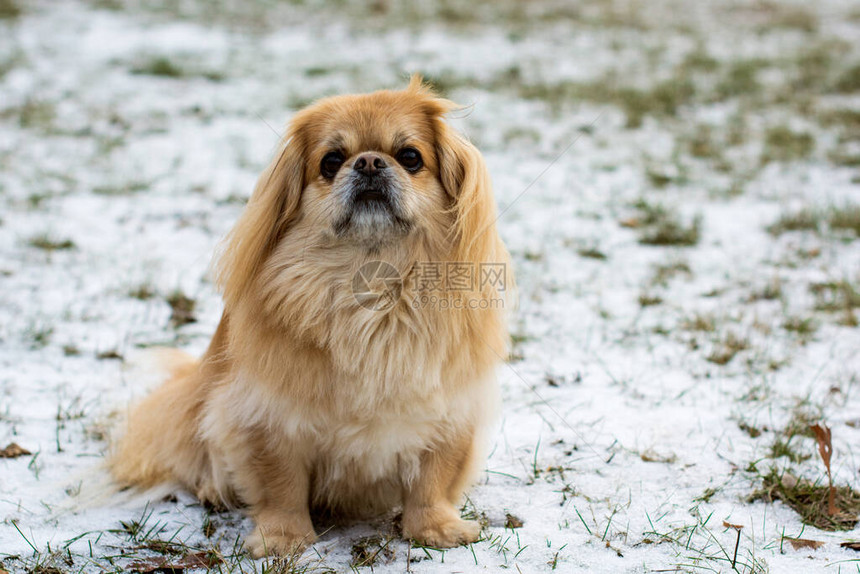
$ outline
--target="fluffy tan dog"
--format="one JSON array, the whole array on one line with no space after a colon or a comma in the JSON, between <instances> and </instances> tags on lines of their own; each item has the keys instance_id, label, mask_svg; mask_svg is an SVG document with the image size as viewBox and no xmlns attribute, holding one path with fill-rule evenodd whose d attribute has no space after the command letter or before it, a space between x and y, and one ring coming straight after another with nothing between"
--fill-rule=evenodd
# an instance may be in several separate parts
<instances>
[{"instance_id":1,"label":"fluffy tan dog","mask_svg":"<svg viewBox=\"0 0 860 574\"><path fill-rule=\"evenodd\" d=\"M488 174L479 151L454 131L442 117L456 107L413 78L406 90L332 97L317 102L295 116L273 162L262 175L246 209L228 238L216 269L226 308L206 354L199 360L186 358L174 368L172 377L131 411L124 435L118 439L108 463L120 484L144 487L173 482L185 486L205 502L246 505L257 526L245 541L254 556L295 553L316 540L310 510L323 509L336 515L369 516L402 506L402 535L431 546L449 547L477 540L479 524L461 519L456 506L483 461L482 434L497 408L497 392L492 370L508 349L503 299L511 280L506 252L495 229L495 207ZM454 288L446 269L474 272L470 289ZM442 273L437 277L420 276L421 269Z\"/></svg>"}]
</instances>

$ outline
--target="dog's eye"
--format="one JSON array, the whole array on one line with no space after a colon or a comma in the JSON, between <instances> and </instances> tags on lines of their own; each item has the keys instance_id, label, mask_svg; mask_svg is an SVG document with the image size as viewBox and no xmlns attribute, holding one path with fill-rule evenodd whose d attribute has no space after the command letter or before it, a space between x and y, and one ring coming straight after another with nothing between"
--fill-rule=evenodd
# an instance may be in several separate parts
<instances>
[{"instance_id":1,"label":"dog's eye","mask_svg":"<svg viewBox=\"0 0 860 574\"><path fill-rule=\"evenodd\" d=\"M398 152L396 156L397 161L406 169L411 172L417 172L423 165L423 161L420 153L415 148L405 147Z\"/></svg>"},{"instance_id":2,"label":"dog's eye","mask_svg":"<svg viewBox=\"0 0 860 574\"><path fill-rule=\"evenodd\" d=\"M335 176L343 163L344 163L345 159L344 155L338 151L334 151L326 154L323 158L320 165L320 170L323 177L330 179Z\"/></svg>"}]
</instances>

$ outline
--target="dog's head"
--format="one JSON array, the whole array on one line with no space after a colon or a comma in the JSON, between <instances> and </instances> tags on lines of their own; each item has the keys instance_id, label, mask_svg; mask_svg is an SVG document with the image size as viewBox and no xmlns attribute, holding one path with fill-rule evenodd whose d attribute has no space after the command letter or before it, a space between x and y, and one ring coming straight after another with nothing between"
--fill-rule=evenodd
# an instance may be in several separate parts
<instances>
[{"instance_id":1,"label":"dog's head","mask_svg":"<svg viewBox=\"0 0 860 574\"><path fill-rule=\"evenodd\" d=\"M319 246L360 257L371 255L384 259L387 250L410 251L420 244L437 259L481 263L505 256L494 227L495 211L487 170L477 149L453 130L443 116L457 106L437 96L415 75L405 90L326 98L295 115L273 162L263 174L243 214L228 238L219 266L219 280L228 306L245 296L261 268L274 251L287 243Z\"/></svg>"},{"instance_id":2,"label":"dog's head","mask_svg":"<svg viewBox=\"0 0 860 574\"><path fill-rule=\"evenodd\" d=\"M303 179L299 208L319 232L329 235L332 242L345 244L356 248L377 251L414 233L426 232L450 202L439 176L434 119L444 108L442 103L414 88L403 92L381 92L368 95L339 97L324 100L305 110L293 121L292 128L297 150L302 149Z\"/></svg>"}]
</instances>

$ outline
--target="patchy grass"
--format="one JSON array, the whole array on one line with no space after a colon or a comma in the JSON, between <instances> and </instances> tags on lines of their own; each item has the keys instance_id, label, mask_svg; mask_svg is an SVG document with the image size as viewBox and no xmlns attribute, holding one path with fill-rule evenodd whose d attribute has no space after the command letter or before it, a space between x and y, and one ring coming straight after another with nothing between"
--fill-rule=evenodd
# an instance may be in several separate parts
<instances>
[{"instance_id":1,"label":"patchy grass","mask_svg":"<svg viewBox=\"0 0 860 574\"><path fill-rule=\"evenodd\" d=\"M748 117L742 108L740 108L728 118L726 129L726 143L730 146L738 146L747 142L750 136L750 130Z\"/></svg>"},{"instance_id":2,"label":"patchy grass","mask_svg":"<svg viewBox=\"0 0 860 574\"><path fill-rule=\"evenodd\" d=\"M815 309L829 312L846 311L844 310L852 311L860 307L860 292L852 283L845 279L826 282L810 284L810 290L816 298Z\"/></svg>"},{"instance_id":3,"label":"patchy grass","mask_svg":"<svg viewBox=\"0 0 860 574\"><path fill-rule=\"evenodd\" d=\"M663 299L659 296L654 294L648 293L641 293L638 297L638 302L641 307L646 307L655 306L659 305L663 303Z\"/></svg>"},{"instance_id":4,"label":"patchy grass","mask_svg":"<svg viewBox=\"0 0 860 574\"><path fill-rule=\"evenodd\" d=\"M773 279L761 287L753 291L750 295L748 300L751 302L765 300L770 301L783 299L784 292L783 294L782 280L778 277L774 277Z\"/></svg>"},{"instance_id":5,"label":"patchy grass","mask_svg":"<svg viewBox=\"0 0 860 574\"><path fill-rule=\"evenodd\" d=\"M792 332L803 338L808 338L816 332L819 326L817 321L812 317L788 317L783 323L783 328L787 331Z\"/></svg>"},{"instance_id":6,"label":"patchy grass","mask_svg":"<svg viewBox=\"0 0 860 574\"><path fill-rule=\"evenodd\" d=\"M391 562L395 557L394 549L389 547L394 537L384 537L376 535L358 539L353 544L351 550L351 559L350 566L354 568L367 567L371 568L381 562Z\"/></svg>"},{"instance_id":7,"label":"patchy grass","mask_svg":"<svg viewBox=\"0 0 860 574\"><path fill-rule=\"evenodd\" d=\"M7 73L23 64L25 60L21 53L17 52L0 56L0 79L6 76Z\"/></svg>"},{"instance_id":8,"label":"patchy grass","mask_svg":"<svg viewBox=\"0 0 860 574\"><path fill-rule=\"evenodd\" d=\"M639 217L625 222L626 226L638 228L639 242L645 245L662 246L694 246L699 242L701 234L701 215L696 215L690 223L684 223L676 211L660 204L647 202L645 199L641 199L634 205L639 212Z\"/></svg>"},{"instance_id":9,"label":"patchy grass","mask_svg":"<svg viewBox=\"0 0 860 574\"><path fill-rule=\"evenodd\" d=\"M426 82L433 86L436 91L441 95L445 97L451 97L453 91L463 88L470 88L477 87L478 83L475 79L456 75L450 72L434 73L427 71L421 71L422 76ZM519 69L514 69L515 78L519 80ZM493 83L499 82L495 79Z\"/></svg>"},{"instance_id":10,"label":"patchy grass","mask_svg":"<svg viewBox=\"0 0 860 574\"><path fill-rule=\"evenodd\" d=\"M627 127L636 128L641 126L646 116L660 116L664 117L673 116L677 113L680 107L691 102L695 93L694 84L687 78L674 78L657 84L648 90L625 88L614 88L609 84L602 87L598 84L585 91L596 102L612 102L623 110L627 118ZM611 88L604 93L600 93L607 87Z\"/></svg>"},{"instance_id":11,"label":"patchy grass","mask_svg":"<svg viewBox=\"0 0 860 574\"><path fill-rule=\"evenodd\" d=\"M779 103L788 104L799 110L811 103L810 96L832 94L835 90L835 86L838 80L841 65L851 54L854 50L852 44L843 39L832 36L822 36L796 52L789 63L790 81L781 88ZM807 107L807 112L812 110Z\"/></svg>"},{"instance_id":12,"label":"patchy grass","mask_svg":"<svg viewBox=\"0 0 860 574\"><path fill-rule=\"evenodd\" d=\"M675 116L681 107L692 102L695 95L695 87L691 79L684 74L680 74L647 88L636 88L623 85L616 76L608 76L591 82L567 81L552 83L524 83L521 70L515 66L498 75L484 87L494 90L514 90L520 98L544 101L554 110L558 111L568 104L586 101L601 105L614 105L625 113L627 127L634 129L641 126L645 117L665 118ZM444 94L458 88L475 86L475 80L447 75L427 77Z\"/></svg>"},{"instance_id":13,"label":"patchy grass","mask_svg":"<svg viewBox=\"0 0 860 574\"><path fill-rule=\"evenodd\" d=\"M689 513L694 522L685 524L671 523L661 523L661 518L647 513L650 529L645 530L641 544L669 544L677 551L677 561L671 569L663 569L669 572L696 572L700 571L723 572L729 571L750 574L766 574L770 571L764 561L756 557L755 553L749 550L738 553L734 542L731 546L723 545L721 540L726 538L713 530L720 528L720 521L716 519L713 512L703 513L699 504L691 506ZM740 528L723 521L721 529L733 529L732 538L740 542ZM713 488L705 490L698 500L705 501L713 497L718 491Z\"/></svg>"},{"instance_id":14,"label":"patchy grass","mask_svg":"<svg viewBox=\"0 0 860 574\"><path fill-rule=\"evenodd\" d=\"M768 65L766 61L755 59L735 61L731 63L715 89L714 98L718 100L757 95L761 90L761 86L758 80L758 73Z\"/></svg>"},{"instance_id":15,"label":"patchy grass","mask_svg":"<svg viewBox=\"0 0 860 574\"><path fill-rule=\"evenodd\" d=\"M815 149L815 139L811 134L804 132L797 132L786 126L777 126L768 129L765 135L762 163L777 162L789 162L802 160L808 158Z\"/></svg>"},{"instance_id":16,"label":"patchy grass","mask_svg":"<svg viewBox=\"0 0 860 574\"><path fill-rule=\"evenodd\" d=\"M856 110L848 108L837 108L820 112L817 117L818 121L822 126L830 128L836 128L853 139L860 136L860 110Z\"/></svg>"},{"instance_id":17,"label":"patchy grass","mask_svg":"<svg viewBox=\"0 0 860 574\"><path fill-rule=\"evenodd\" d=\"M105 351L97 352L95 356L100 360L117 360L124 361L124 356L115 349L111 349Z\"/></svg>"},{"instance_id":18,"label":"patchy grass","mask_svg":"<svg viewBox=\"0 0 860 574\"><path fill-rule=\"evenodd\" d=\"M822 232L826 226L830 230L850 233L854 238L860 238L860 205L847 203L841 206L833 206L823 209L808 207L793 211L783 213L776 222L767 227L767 231L773 235L779 235L789 232L801 231Z\"/></svg>"},{"instance_id":19,"label":"patchy grass","mask_svg":"<svg viewBox=\"0 0 860 574\"><path fill-rule=\"evenodd\" d=\"M137 75L147 75L174 78L178 78L186 75L185 71L180 67L167 58L162 56L157 56L148 59L132 68L131 73Z\"/></svg>"},{"instance_id":20,"label":"patchy grass","mask_svg":"<svg viewBox=\"0 0 860 574\"><path fill-rule=\"evenodd\" d=\"M48 130L52 127L56 114L56 108L53 103L37 99L31 97L18 106L9 108L0 112L0 118L4 118L17 119L19 126L26 129L35 129Z\"/></svg>"},{"instance_id":21,"label":"patchy grass","mask_svg":"<svg viewBox=\"0 0 860 574\"><path fill-rule=\"evenodd\" d=\"M687 74L693 71L706 72L715 72L719 67L719 62L709 53L704 45L698 44L695 49L689 52L684 58L680 66L682 72Z\"/></svg>"},{"instance_id":22,"label":"patchy grass","mask_svg":"<svg viewBox=\"0 0 860 574\"><path fill-rule=\"evenodd\" d=\"M75 245L73 241L69 239L56 239L52 238L47 234L43 234L32 237L27 243L32 247L46 251L51 252L59 250L70 250L75 248Z\"/></svg>"},{"instance_id":23,"label":"patchy grass","mask_svg":"<svg viewBox=\"0 0 860 574\"><path fill-rule=\"evenodd\" d=\"M577 249L577 253L582 257L587 258L598 260L605 260L608 258L606 254L598 248L593 246L588 247L584 247Z\"/></svg>"},{"instance_id":24,"label":"patchy grass","mask_svg":"<svg viewBox=\"0 0 860 574\"><path fill-rule=\"evenodd\" d=\"M860 493L847 486L835 487L835 503L839 513L830 516L828 509L829 486L821 481L812 482L802 478L798 478L787 472L781 473L774 468L762 478L762 486L749 497L749 501L773 502L779 500L797 512L803 523L823 530L834 531L852 530L857 523L860 512Z\"/></svg>"},{"instance_id":25,"label":"patchy grass","mask_svg":"<svg viewBox=\"0 0 860 574\"><path fill-rule=\"evenodd\" d=\"M662 170L649 167L645 170L645 174L650 184L657 189L663 189L672 183L676 178Z\"/></svg>"},{"instance_id":26,"label":"patchy grass","mask_svg":"<svg viewBox=\"0 0 860 574\"><path fill-rule=\"evenodd\" d=\"M143 283L129 290L128 295L133 298L138 299L143 301L151 299L156 296L157 293L154 287L149 283Z\"/></svg>"},{"instance_id":27,"label":"patchy grass","mask_svg":"<svg viewBox=\"0 0 860 574\"><path fill-rule=\"evenodd\" d=\"M522 257L527 261L536 262L544 260L544 253L537 251L528 250L522 253Z\"/></svg>"},{"instance_id":28,"label":"patchy grass","mask_svg":"<svg viewBox=\"0 0 860 574\"><path fill-rule=\"evenodd\" d=\"M755 426L751 425L745 421L740 421L738 424L739 429L746 433L749 437L754 439L760 437L763 433L763 429Z\"/></svg>"},{"instance_id":29,"label":"patchy grass","mask_svg":"<svg viewBox=\"0 0 860 574\"><path fill-rule=\"evenodd\" d=\"M633 129L640 128L646 118L653 118L662 124L678 118L685 106L739 100L748 108L778 105L808 106L810 95L828 93L832 89L831 67L842 55L844 48L840 42L822 42L784 59L747 58L720 64L701 46L690 52L684 60L673 69L670 77L646 87L632 85L620 74L612 72L594 80L534 81L516 64L484 81L449 71L435 74L428 73L424 76L446 96L456 89L479 88L495 92L506 92L516 97L544 102L556 113L568 106L583 102L617 107L626 115L626 127ZM794 160L807 157L815 149L812 134L796 134L784 126L769 130L762 162ZM695 157L721 158L720 148L711 142L700 140L691 143L691 154ZM774 87L761 81L764 73L776 69L785 70L784 79ZM856 80L853 68L844 72L836 84L842 90L852 90Z\"/></svg>"},{"instance_id":30,"label":"patchy grass","mask_svg":"<svg viewBox=\"0 0 860 574\"><path fill-rule=\"evenodd\" d=\"M846 204L846 205L831 208L828 212L828 223L831 229L851 232L855 238L860 238L860 205L854 204Z\"/></svg>"},{"instance_id":31,"label":"patchy grass","mask_svg":"<svg viewBox=\"0 0 860 574\"><path fill-rule=\"evenodd\" d=\"M174 327L178 327L198 321L195 314L196 301L192 299L179 290L175 290L165 299L171 308L171 315L170 322Z\"/></svg>"},{"instance_id":32,"label":"patchy grass","mask_svg":"<svg viewBox=\"0 0 860 574\"><path fill-rule=\"evenodd\" d=\"M524 145L532 146L536 145L541 141L542 137L541 133L536 129L519 126L517 126L505 129L502 138L505 144L509 145L513 143L517 143Z\"/></svg>"},{"instance_id":33,"label":"patchy grass","mask_svg":"<svg viewBox=\"0 0 860 574\"><path fill-rule=\"evenodd\" d=\"M765 30L769 30L775 28L793 29L808 33L813 33L819 30L819 21L817 15L801 6L781 5L763 1L760 5L772 10L774 10L768 20Z\"/></svg>"},{"instance_id":34,"label":"patchy grass","mask_svg":"<svg viewBox=\"0 0 860 574\"><path fill-rule=\"evenodd\" d=\"M116 528L86 532L65 542L60 541L53 547L41 548L22 531L14 520L12 525L34 551L29 555L5 555L0 563L0 571L25 572L32 574L58 574L88 571L95 568L103 572L179 572L203 570L230 573L300 574L327 574L334 571L322 565L325 559L291 557L263 559L262 564L254 562L244 550L240 539L209 540L202 546L187 543L181 536L184 526L174 530L155 516L153 510L147 505L138 519L120 522ZM118 551L102 555L93 553L94 544L110 539L110 547ZM89 551L75 552L70 545L83 538L91 543Z\"/></svg>"},{"instance_id":35,"label":"patchy grass","mask_svg":"<svg viewBox=\"0 0 860 574\"><path fill-rule=\"evenodd\" d=\"M820 407L815 407L807 401L801 401L791 410L791 417L783 429L774 433L773 441L769 449L768 458L774 459L785 458L796 464L809 460L812 456L809 450L804 447L803 439L814 438L814 434L811 430L811 425L822 419L823 413Z\"/></svg>"},{"instance_id":36,"label":"patchy grass","mask_svg":"<svg viewBox=\"0 0 860 574\"><path fill-rule=\"evenodd\" d=\"M131 181L118 185L106 185L96 186L92 188L92 192L97 195L110 196L125 196L134 194L145 190L149 188L150 184L149 182L139 181Z\"/></svg>"},{"instance_id":37,"label":"patchy grass","mask_svg":"<svg viewBox=\"0 0 860 574\"><path fill-rule=\"evenodd\" d=\"M778 437L770 447L769 458L776 459L784 457L794 463L800 463L810 459L812 455L799 451L792 443L793 435L786 438Z\"/></svg>"},{"instance_id":38,"label":"patchy grass","mask_svg":"<svg viewBox=\"0 0 860 574\"><path fill-rule=\"evenodd\" d=\"M710 126L705 124L701 124L696 127L694 132L687 142L687 147L690 155L697 158L715 160L722 157L722 148L715 138L714 129Z\"/></svg>"},{"instance_id":39,"label":"patchy grass","mask_svg":"<svg viewBox=\"0 0 860 574\"><path fill-rule=\"evenodd\" d=\"M53 327L39 326L35 326L28 331L28 333L31 343L31 348L36 349L44 348L49 344L54 333Z\"/></svg>"},{"instance_id":40,"label":"patchy grass","mask_svg":"<svg viewBox=\"0 0 860 574\"><path fill-rule=\"evenodd\" d=\"M740 352L749 348L749 341L745 338L741 337L732 331L730 331L717 341L714 348L706 358L707 361L719 365L726 365Z\"/></svg>"},{"instance_id":41,"label":"patchy grass","mask_svg":"<svg viewBox=\"0 0 860 574\"><path fill-rule=\"evenodd\" d=\"M836 81L834 87L835 91L843 93L853 93L860 92L860 64L855 64L840 75Z\"/></svg>"},{"instance_id":42,"label":"patchy grass","mask_svg":"<svg viewBox=\"0 0 860 574\"><path fill-rule=\"evenodd\" d=\"M21 8L15 0L0 0L0 19L9 19L16 18L22 14Z\"/></svg>"},{"instance_id":43,"label":"patchy grass","mask_svg":"<svg viewBox=\"0 0 860 574\"><path fill-rule=\"evenodd\" d=\"M692 317L682 320L681 325L682 328L689 331L708 332L713 332L716 328L716 319L711 315L699 314L697 313Z\"/></svg>"},{"instance_id":44,"label":"patchy grass","mask_svg":"<svg viewBox=\"0 0 860 574\"><path fill-rule=\"evenodd\" d=\"M639 242L646 245L665 246L693 246L699 243L701 231L701 216L697 216L688 224L684 224L678 220L673 219L664 221L658 226L647 228L640 234Z\"/></svg>"},{"instance_id":45,"label":"patchy grass","mask_svg":"<svg viewBox=\"0 0 860 574\"><path fill-rule=\"evenodd\" d=\"M307 68L303 71L307 77L318 77L330 75L336 71L335 68L326 67L320 66L314 66Z\"/></svg>"},{"instance_id":46,"label":"patchy grass","mask_svg":"<svg viewBox=\"0 0 860 574\"><path fill-rule=\"evenodd\" d=\"M682 275L690 278L693 274L689 263L683 260L676 260L654 266L653 273L650 281L651 285L667 286L670 280Z\"/></svg>"},{"instance_id":47,"label":"patchy grass","mask_svg":"<svg viewBox=\"0 0 860 574\"><path fill-rule=\"evenodd\" d=\"M691 102L695 93L694 84L687 78L674 78L656 85L649 90L625 89L618 90L610 95L613 101L624 110L627 117L627 125L631 128L636 128L640 126L646 116L661 116L666 117L676 115L680 107Z\"/></svg>"},{"instance_id":48,"label":"patchy grass","mask_svg":"<svg viewBox=\"0 0 860 574\"><path fill-rule=\"evenodd\" d=\"M777 236L787 232L806 231L810 231L817 232L820 228L822 220L819 212L811 208L805 208L792 212L782 214L776 222L767 227L767 231L771 234Z\"/></svg>"},{"instance_id":49,"label":"patchy grass","mask_svg":"<svg viewBox=\"0 0 860 574\"><path fill-rule=\"evenodd\" d=\"M51 199L51 195L47 193L32 193L27 197L26 201L26 205L31 209L38 209L42 207L47 201Z\"/></svg>"},{"instance_id":50,"label":"patchy grass","mask_svg":"<svg viewBox=\"0 0 860 574\"><path fill-rule=\"evenodd\" d=\"M811 425L821 420L824 414L821 407L812 405L810 402L805 400L798 403L792 410L791 417L782 432L782 435L790 439L796 436L800 436L808 438L814 438L814 434L811 429Z\"/></svg>"},{"instance_id":51,"label":"patchy grass","mask_svg":"<svg viewBox=\"0 0 860 574\"><path fill-rule=\"evenodd\" d=\"M830 162L836 165L846 167L860 167L860 154L848 152L841 149L836 149L828 153L828 158Z\"/></svg>"}]
</instances>

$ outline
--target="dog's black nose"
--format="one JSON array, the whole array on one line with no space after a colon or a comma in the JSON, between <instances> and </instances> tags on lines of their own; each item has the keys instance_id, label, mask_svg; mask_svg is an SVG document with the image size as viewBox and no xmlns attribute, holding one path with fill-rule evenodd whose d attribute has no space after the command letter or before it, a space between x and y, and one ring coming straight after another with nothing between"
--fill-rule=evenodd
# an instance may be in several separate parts
<instances>
[{"instance_id":1,"label":"dog's black nose","mask_svg":"<svg viewBox=\"0 0 860 574\"><path fill-rule=\"evenodd\" d=\"M388 167L385 161L380 155L373 153L362 153L356 160L353 166L353 169L365 175L371 176Z\"/></svg>"}]
</instances>

